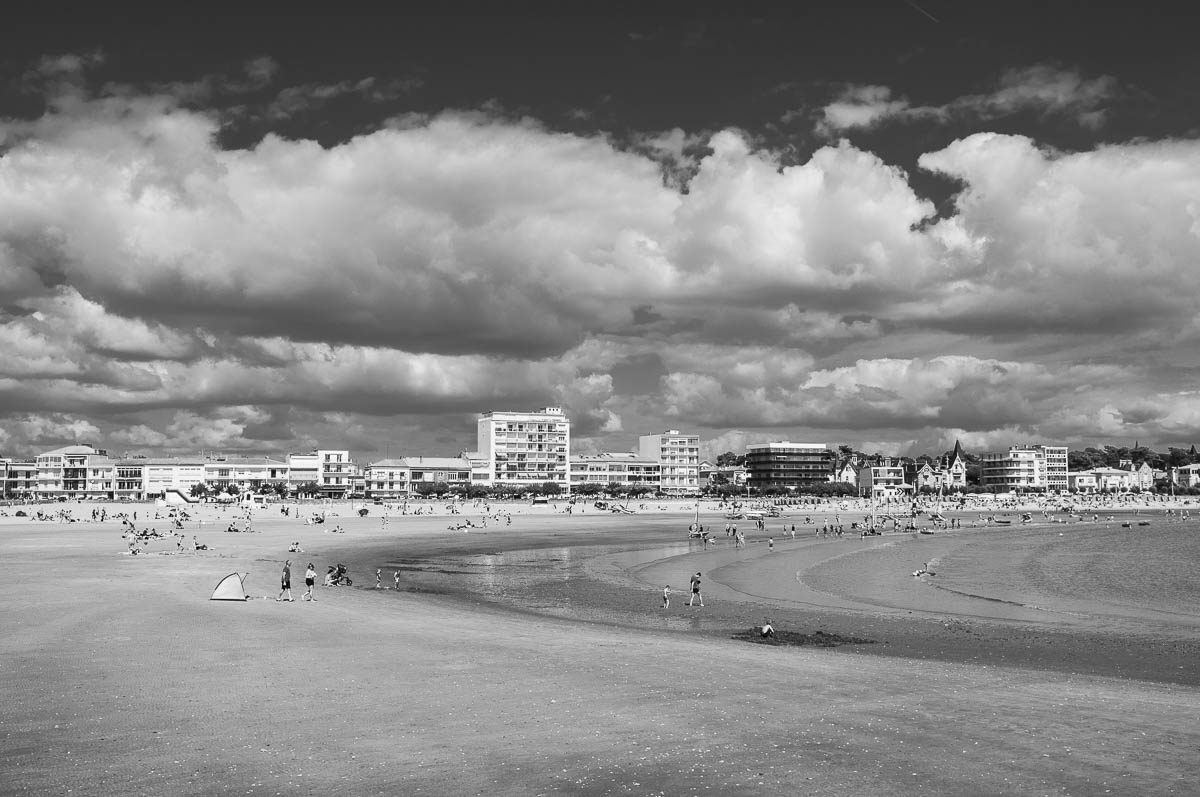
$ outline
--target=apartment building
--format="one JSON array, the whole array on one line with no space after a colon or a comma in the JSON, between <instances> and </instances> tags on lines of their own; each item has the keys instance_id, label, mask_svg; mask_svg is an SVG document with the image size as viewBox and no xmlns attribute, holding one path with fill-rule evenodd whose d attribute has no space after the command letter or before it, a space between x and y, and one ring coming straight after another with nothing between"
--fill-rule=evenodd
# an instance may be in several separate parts
<instances>
[{"instance_id":1,"label":"apartment building","mask_svg":"<svg viewBox=\"0 0 1200 797\"><path fill-rule=\"evenodd\" d=\"M34 491L38 497L80 499L89 497L89 485L96 490L96 483L104 480L94 474L100 467L100 463L108 463L107 451L87 445L72 445L53 450L40 455L36 459L36 485Z\"/></svg>"},{"instance_id":2,"label":"apartment building","mask_svg":"<svg viewBox=\"0 0 1200 797\"><path fill-rule=\"evenodd\" d=\"M815 484L829 482L834 475L835 457L825 444L779 441L747 445L745 455L748 486L753 489L783 488L790 490L799 490Z\"/></svg>"},{"instance_id":3,"label":"apartment building","mask_svg":"<svg viewBox=\"0 0 1200 797\"><path fill-rule=\"evenodd\" d=\"M477 461L487 466L478 472L486 472L487 484L498 486L530 487L548 482L556 483L565 494L570 491L570 422L560 407L547 407L529 412L494 411L482 414L477 421ZM475 469L468 461L468 470Z\"/></svg>"},{"instance_id":4,"label":"apartment building","mask_svg":"<svg viewBox=\"0 0 1200 797\"><path fill-rule=\"evenodd\" d=\"M37 482L37 467L36 462L28 461L24 462L8 458L0 458L0 499L23 498L31 496L36 492Z\"/></svg>"},{"instance_id":5,"label":"apartment building","mask_svg":"<svg viewBox=\"0 0 1200 797\"><path fill-rule=\"evenodd\" d=\"M597 484L603 486L610 484L617 484L623 487L645 487L652 493L659 491L661 480L661 466L657 460L642 457L634 453L602 453L594 455L584 455L573 457L571 461L571 480L573 490L584 484Z\"/></svg>"},{"instance_id":6,"label":"apartment building","mask_svg":"<svg viewBox=\"0 0 1200 797\"><path fill-rule=\"evenodd\" d=\"M639 437L638 454L641 458L658 462L661 467L660 478L660 486L663 493L678 495L696 494L700 489L699 467L700 465L699 436L671 429L658 434L643 435Z\"/></svg>"},{"instance_id":7,"label":"apartment building","mask_svg":"<svg viewBox=\"0 0 1200 797\"><path fill-rule=\"evenodd\" d=\"M985 487L993 487L1008 491L1031 489L1064 492L1069 489L1067 458L1068 447L1037 445L1011 446L1006 453L985 453L981 459L981 484Z\"/></svg>"}]
</instances>

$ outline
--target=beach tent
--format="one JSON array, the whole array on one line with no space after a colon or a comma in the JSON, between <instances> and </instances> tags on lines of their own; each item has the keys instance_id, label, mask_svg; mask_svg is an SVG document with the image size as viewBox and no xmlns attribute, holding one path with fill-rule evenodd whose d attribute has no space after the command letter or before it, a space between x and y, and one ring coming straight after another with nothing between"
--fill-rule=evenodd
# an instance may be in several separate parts
<instances>
[{"instance_id":1,"label":"beach tent","mask_svg":"<svg viewBox=\"0 0 1200 797\"><path fill-rule=\"evenodd\" d=\"M224 577L216 586L209 600L223 600L246 601L248 597L244 590L244 576L234 572Z\"/></svg>"}]
</instances>

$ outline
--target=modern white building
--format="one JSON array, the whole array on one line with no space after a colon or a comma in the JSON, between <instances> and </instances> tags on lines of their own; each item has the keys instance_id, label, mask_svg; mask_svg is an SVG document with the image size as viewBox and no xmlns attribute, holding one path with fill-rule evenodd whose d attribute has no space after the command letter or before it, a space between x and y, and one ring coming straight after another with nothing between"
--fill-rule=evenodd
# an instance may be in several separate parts
<instances>
[{"instance_id":1,"label":"modern white building","mask_svg":"<svg viewBox=\"0 0 1200 797\"><path fill-rule=\"evenodd\" d=\"M143 478L147 497L159 497L170 491L177 491L187 497L194 485L205 483L205 461L201 458L151 458L143 461Z\"/></svg>"},{"instance_id":2,"label":"modern white building","mask_svg":"<svg viewBox=\"0 0 1200 797\"><path fill-rule=\"evenodd\" d=\"M65 497L75 499L88 497L89 484L95 485L98 479L102 484L103 479L91 473L100 469L102 463L108 464L107 451L87 445L72 445L53 450L40 455L35 460L37 471L35 492L39 497L48 498Z\"/></svg>"},{"instance_id":3,"label":"modern white building","mask_svg":"<svg viewBox=\"0 0 1200 797\"><path fill-rule=\"evenodd\" d=\"M699 436L671 429L658 434L643 435L639 437L638 454L641 458L658 462L661 467L660 485L662 492L670 494L694 494L700 491L699 467L700 465Z\"/></svg>"},{"instance_id":4,"label":"modern white building","mask_svg":"<svg viewBox=\"0 0 1200 797\"><path fill-rule=\"evenodd\" d=\"M646 487L651 493L659 491L661 475L661 466L656 459L645 458L633 453L601 453L594 455L584 455L573 457L571 461L571 479L573 491L584 484L596 484L602 486L615 484L625 487Z\"/></svg>"},{"instance_id":5,"label":"modern white building","mask_svg":"<svg viewBox=\"0 0 1200 797\"><path fill-rule=\"evenodd\" d=\"M287 462L266 457L227 456L204 462L204 481L220 491L235 495L247 492L257 492L264 487L289 484L289 467Z\"/></svg>"},{"instance_id":6,"label":"modern white building","mask_svg":"<svg viewBox=\"0 0 1200 797\"><path fill-rule=\"evenodd\" d=\"M1006 453L985 453L981 459L981 484L985 487L994 487L1008 491L1023 489L1038 489L1060 492L1069 490L1066 447L1038 445L1011 446Z\"/></svg>"},{"instance_id":7,"label":"modern white building","mask_svg":"<svg viewBox=\"0 0 1200 797\"><path fill-rule=\"evenodd\" d=\"M905 481L905 469L902 463L881 462L875 465L869 465L861 467L858 472L858 487L860 495L876 499L894 499L902 495L910 495L913 487Z\"/></svg>"},{"instance_id":8,"label":"modern white building","mask_svg":"<svg viewBox=\"0 0 1200 797\"><path fill-rule=\"evenodd\" d=\"M494 486L531 487L549 482L556 483L565 494L570 490L570 422L560 407L547 407L529 412L494 411L482 414L477 421L477 445L478 463L486 465L487 483Z\"/></svg>"}]
</instances>

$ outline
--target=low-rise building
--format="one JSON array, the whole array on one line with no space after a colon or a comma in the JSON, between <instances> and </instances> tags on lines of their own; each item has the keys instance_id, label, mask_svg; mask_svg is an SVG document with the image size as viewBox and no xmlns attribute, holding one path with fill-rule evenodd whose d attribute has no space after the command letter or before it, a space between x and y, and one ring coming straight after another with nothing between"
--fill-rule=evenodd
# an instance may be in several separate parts
<instances>
[{"instance_id":1,"label":"low-rise building","mask_svg":"<svg viewBox=\"0 0 1200 797\"><path fill-rule=\"evenodd\" d=\"M0 462L0 499L26 499L31 497L36 493L37 483L37 465L35 461L22 461L4 457Z\"/></svg>"},{"instance_id":2,"label":"low-rise building","mask_svg":"<svg viewBox=\"0 0 1200 797\"><path fill-rule=\"evenodd\" d=\"M1184 466L1176 467L1171 472L1171 480L1176 487L1185 488L1189 488L1200 487L1200 464L1191 464Z\"/></svg>"},{"instance_id":3,"label":"low-rise building","mask_svg":"<svg viewBox=\"0 0 1200 797\"><path fill-rule=\"evenodd\" d=\"M652 459L633 453L602 453L593 455L576 455L571 462L571 479L573 492L585 484L594 484L603 486L615 484L625 488L634 487L645 488L648 492L655 493L660 489L661 472L662 466L656 459Z\"/></svg>"},{"instance_id":4,"label":"low-rise building","mask_svg":"<svg viewBox=\"0 0 1200 797\"><path fill-rule=\"evenodd\" d=\"M287 462L266 457L251 457L229 456L204 462L204 481L219 491L235 495L250 492L259 492L264 488L274 487L278 485L287 486L289 482L289 467Z\"/></svg>"}]
</instances>

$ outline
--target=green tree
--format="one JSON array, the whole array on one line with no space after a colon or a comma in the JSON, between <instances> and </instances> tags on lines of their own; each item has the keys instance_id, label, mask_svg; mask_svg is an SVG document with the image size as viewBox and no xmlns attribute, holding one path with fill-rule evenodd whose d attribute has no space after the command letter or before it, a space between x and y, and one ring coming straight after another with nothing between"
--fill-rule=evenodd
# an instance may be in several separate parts
<instances>
[{"instance_id":1,"label":"green tree","mask_svg":"<svg viewBox=\"0 0 1200 797\"><path fill-rule=\"evenodd\" d=\"M546 496L556 496L562 494L562 486L557 482L551 481L547 481L540 485L541 493Z\"/></svg>"},{"instance_id":2,"label":"green tree","mask_svg":"<svg viewBox=\"0 0 1200 797\"><path fill-rule=\"evenodd\" d=\"M612 497L620 497L626 494L627 490L623 484L616 482L609 482L605 487L605 492Z\"/></svg>"},{"instance_id":3,"label":"green tree","mask_svg":"<svg viewBox=\"0 0 1200 797\"><path fill-rule=\"evenodd\" d=\"M192 485L189 489L189 493L190 497L200 499L208 497L211 493L209 485L205 483L201 482Z\"/></svg>"}]
</instances>

